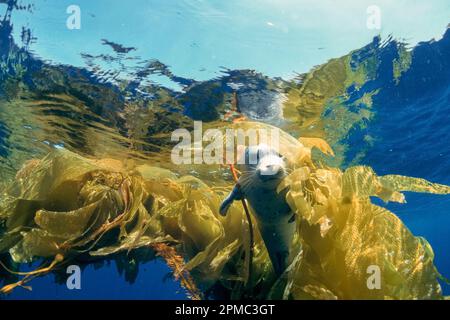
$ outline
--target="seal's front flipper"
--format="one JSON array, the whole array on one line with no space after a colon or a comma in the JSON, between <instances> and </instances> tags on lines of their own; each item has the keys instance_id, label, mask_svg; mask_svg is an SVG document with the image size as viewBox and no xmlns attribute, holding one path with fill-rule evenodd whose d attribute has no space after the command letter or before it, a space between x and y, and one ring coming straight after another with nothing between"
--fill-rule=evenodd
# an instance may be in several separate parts
<instances>
[{"instance_id":1,"label":"seal's front flipper","mask_svg":"<svg viewBox=\"0 0 450 320\"><path fill-rule=\"evenodd\" d=\"M220 207L219 211L222 216L224 216L226 215L229 208L234 200L241 200L242 198L242 194L239 189L239 185L235 185L233 189L229 195L225 198Z\"/></svg>"}]
</instances>

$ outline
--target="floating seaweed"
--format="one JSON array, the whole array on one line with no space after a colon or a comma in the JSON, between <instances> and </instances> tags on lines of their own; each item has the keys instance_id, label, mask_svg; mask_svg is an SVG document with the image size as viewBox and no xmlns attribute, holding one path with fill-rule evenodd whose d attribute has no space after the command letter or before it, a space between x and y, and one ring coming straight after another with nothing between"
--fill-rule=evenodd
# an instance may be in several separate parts
<instances>
[{"instance_id":1,"label":"floating seaweed","mask_svg":"<svg viewBox=\"0 0 450 320\"><path fill-rule=\"evenodd\" d=\"M254 225L251 272L248 267L249 224L241 203L232 204L228 216L222 217L218 212L221 201L234 182L226 179L217 185L212 185L196 177L177 174L176 169L170 170L143 164L130 168L118 160L86 158L64 149L54 150L42 159L29 161L17 174L13 182L4 189L0 201L0 219L4 226L0 241L0 254L7 255L17 264L43 260L43 267L25 275L18 282L6 284L1 290L6 294L18 286L24 286L35 277L49 273L68 262L76 262L84 253L97 260L112 258L119 252L127 253L140 249L153 250L164 259L193 299L199 299L218 288L230 298L337 299L443 299L438 280L441 276L434 265L432 248L424 238L414 236L392 212L371 202L371 197L378 197L385 201L404 202L403 191L450 194L450 187L429 182L423 179L393 175L377 176L370 167L358 166L343 170L324 165L313 157L311 150L315 148L330 156L334 153L324 140L317 138L297 139L281 131L281 145L288 155L293 169L278 188L290 187L286 199L297 216L297 232L292 245L291 263L280 279L276 279L260 235ZM367 271L369 266L377 266L382 274L380 290L370 290L367 285ZM252 122L233 123L234 128L273 128L268 125Z\"/></svg>"}]
</instances>

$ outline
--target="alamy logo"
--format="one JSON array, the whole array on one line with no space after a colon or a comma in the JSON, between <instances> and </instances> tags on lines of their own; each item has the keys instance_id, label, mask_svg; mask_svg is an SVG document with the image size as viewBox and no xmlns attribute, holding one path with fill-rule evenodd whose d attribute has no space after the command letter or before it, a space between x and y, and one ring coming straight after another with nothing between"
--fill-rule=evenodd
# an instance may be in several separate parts
<instances>
[{"instance_id":1,"label":"alamy logo","mask_svg":"<svg viewBox=\"0 0 450 320\"><path fill-rule=\"evenodd\" d=\"M379 266L375 265L369 265L367 269L367 274L371 274L370 275L367 279L367 287L369 290L380 289L381 289L381 271Z\"/></svg>"},{"instance_id":2,"label":"alamy logo","mask_svg":"<svg viewBox=\"0 0 450 320\"><path fill-rule=\"evenodd\" d=\"M381 28L381 10L379 6L375 5L372 5L368 7L367 8L366 12L368 16L366 23L367 28L371 30L373 29L380 30Z\"/></svg>"},{"instance_id":3,"label":"alamy logo","mask_svg":"<svg viewBox=\"0 0 450 320\"><path fill-rule=\"evenodd\" d=\"M243 151L246 146L255 146L261 144L269 145L275 151L279 151L279 129L275 128L267 129L227 129L223 130L217 129L209 129L203 132L202 121L194 121L194 127L193 134L186 129L178 129L172 132L171 142L178 142L172 150L171 157L172 162L177 165L186 164L245 164L245 157L240 157L239 153ZM258 159L251 157L249 164L256 164Z\"/></svg>"},{"instance_id":4,"label":"alamy logo","mask_svg":"<svg viewBox=\"0 0 450 320\"><path fill-rule=\"evenodd\" d=\"M67 278L66 285L69 290L75 290L73 289L80 290L81 288L81 270L79 266L77 265L71 265L67 267L66 273L71 275Z\"/></svg>"},{"instance_id":5,"label":"alamy logo","mask_svg":"<svg viewBox=\"0 0 450 320\"><path fill-rule=\"evenodd\" d=\"M66 12L66 13L70 15L67 19L66 21L66 25L69 30L80 30L81 28L81 10L79 6L77 5L71 5L67 7Z\"/></svg>"}]
</instances>

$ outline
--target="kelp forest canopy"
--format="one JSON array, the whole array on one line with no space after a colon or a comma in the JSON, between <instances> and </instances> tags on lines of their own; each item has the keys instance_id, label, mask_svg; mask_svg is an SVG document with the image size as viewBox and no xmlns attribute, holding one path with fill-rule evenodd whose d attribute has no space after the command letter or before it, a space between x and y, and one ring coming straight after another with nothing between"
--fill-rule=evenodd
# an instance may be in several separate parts
<instances>
[{"instance_id":1,"label":"kelp forest canopy","mask_svg":"<svg viewBox=\"0 0 450 320\"><path fill-rule=\"evenodd\" d=\"M129 280L133 281L133 266L127 259L142 262L159 256L164 259L192 299L214 298L214 292L220 291L226 298L284 299L443 299L438 279L442 278L433 263L433 250L424 238L414 236L394 213L371 202L371 197L378 197L384 201L405 202L404 191L444 194L450 194L450 187L429 182L423 179L394 175L379 176L368 166L355 166L342 170L325 164L324 158L333 156L333 152L324 140L317 138L296 138L280 130L280 151L287 154L291 170L278 189L290 188L285 198L297 217L297 227L288 268L280 278L275 277L266 249L255 225L252 264L248 263L249 253L249 225L241 203L235 201L225 218L219 214L220 203L235 184L226 166L212 165L202 170L191 167L191 172L178 166L163 168L144 161L140 163L119 159L86 157L65 149L55 149L43 158L26 161L13 180L1 189L0 209L1 233L0 240L1 276L4 280L2 293L8 293L20 286L32 286L32 279L50 273L57 273L66 265L76 263L83 265L113 259L126 270ZM379 269L381 276L380 289L372 290L368 284L369 271L372 265ZM41 260L42 267L27 274L15 274L21 264ZM260 123L241 121L232 126L245 129L271 127ZM211 179L211 167L220 173L222 179Z\"/></svg>"}]
</instances>

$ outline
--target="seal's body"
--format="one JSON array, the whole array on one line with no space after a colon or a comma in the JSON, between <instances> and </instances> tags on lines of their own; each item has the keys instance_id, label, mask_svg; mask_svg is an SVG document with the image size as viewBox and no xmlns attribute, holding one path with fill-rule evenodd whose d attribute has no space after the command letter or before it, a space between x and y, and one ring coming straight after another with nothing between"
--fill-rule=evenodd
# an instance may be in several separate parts
<instances>
[{"instance_id":1,"label":"seal's body","mask_svg":"<svg viewBox=\"0 0 450 320\"><path fill-rule=\"evenodd\" d=\"M286 201L285 197L288 190L277 192L277 188L282 179L286 176L286 164L282 156L268 146L260 144L260 145L248 147L245 152L245 161L240 167L242 174L232 191L223 202L220 208L220 213L225 216L229 207L234 200L246 199L249 203L253 211L258 223L258 227L267 249L276 274L281 275L287 267L291 243L295 230L295 215L290 208Z\"/></svg>"}]
</instances>

